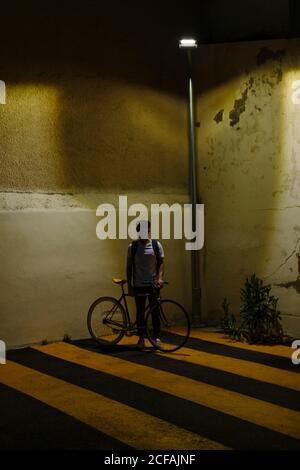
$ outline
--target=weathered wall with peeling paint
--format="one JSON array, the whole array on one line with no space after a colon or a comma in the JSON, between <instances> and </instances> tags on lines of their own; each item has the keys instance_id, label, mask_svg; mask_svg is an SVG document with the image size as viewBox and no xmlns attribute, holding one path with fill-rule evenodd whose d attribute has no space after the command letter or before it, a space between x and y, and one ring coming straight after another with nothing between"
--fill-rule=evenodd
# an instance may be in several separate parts
<instances>
[{"instance_id":1,"label":"weathered wall with peeling paint","mask_svg":"<svg viewBox=\"0 0 300 470\"><path fill-rule=\"evenodd\" d=\"M300 40L226 44L201 47L197 67L198 100L197 105L198 119L201 125L198 131L199 175L200 193L206 205L206 245L203 253L205 312L206 318L219 317L222 299L226 296L232 305L232 311L239 312L239 290L246 276L254 272L273 286L272 292L278 297L285 331L296 336L300 336L300 270L299 261L300 239L300 144L299 136L300 106L292 102L292 82L300 78Z\"/></svg>"}]
</instances>

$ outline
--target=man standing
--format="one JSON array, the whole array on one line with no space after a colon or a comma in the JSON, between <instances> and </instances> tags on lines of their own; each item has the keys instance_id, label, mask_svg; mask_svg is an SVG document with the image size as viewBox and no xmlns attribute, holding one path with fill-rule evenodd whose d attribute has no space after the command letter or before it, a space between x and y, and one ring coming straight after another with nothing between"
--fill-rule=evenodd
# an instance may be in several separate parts
<instances>
[{"instance_id":1,"label":"man standing","mask_svg":"<svg viewBox=\"0 0 300 470\"><path fill-rule=\"evenodd\" d=\"M155 306L156 302L155 290L160 289L163 285L164 263L164 253L163 248L160 242L156 240L151 240L150 230L151 226L150 221L142 221L137 224L137 231L140 235L138 240L133 241L128 247L127 262L127 278L129 295L134 295L136 306L136 314L138 333L139 337L138 344L140 348L144 347L145 327L145 320L144 315L146 303L146 298L148 298L149 303ZM152 314L153 329L156 339L157 344L160 344L159 335L160 325L158 309L154 308Z\"/></svg>"}]
</instances>

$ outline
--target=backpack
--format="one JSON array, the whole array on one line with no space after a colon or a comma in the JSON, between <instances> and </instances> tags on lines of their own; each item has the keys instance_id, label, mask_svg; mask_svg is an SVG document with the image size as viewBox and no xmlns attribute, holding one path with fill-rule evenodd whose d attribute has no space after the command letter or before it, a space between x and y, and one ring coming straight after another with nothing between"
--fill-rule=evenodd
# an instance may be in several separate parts
<instances>
[{"instance_id":1,"label":"backpack","mask_svg":"<svg viewBox=\"0 0 300 470\"><path fill-rule=\"evenodd\" d=\"M135 277L135 263L134 261L138 246L138 240L133 240L131 246L131 252L133 271L133 280ZM160 258L158 242L158 240L151 240L152 242L152 247L156 257L157 272L158 270L159 262Z\"/></svg>"}]
</instances>

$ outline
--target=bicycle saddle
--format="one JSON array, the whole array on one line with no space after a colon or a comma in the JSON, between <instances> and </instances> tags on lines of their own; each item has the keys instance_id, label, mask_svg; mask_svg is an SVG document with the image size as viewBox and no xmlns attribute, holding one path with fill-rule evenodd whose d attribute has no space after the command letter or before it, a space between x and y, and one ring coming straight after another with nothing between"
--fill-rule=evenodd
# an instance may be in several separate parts
<instances>
[{"instance_id":1,"label":"bicycle saddle","mask_svg":"<svg viewBox=\"0 0 300 470\"><path fill-rule=\"evenodd\" d=\"M123 285L127 283L127 280L116 278L111 279L113 280L113 282L119 285Z\"/></svg>"}]
</instances>

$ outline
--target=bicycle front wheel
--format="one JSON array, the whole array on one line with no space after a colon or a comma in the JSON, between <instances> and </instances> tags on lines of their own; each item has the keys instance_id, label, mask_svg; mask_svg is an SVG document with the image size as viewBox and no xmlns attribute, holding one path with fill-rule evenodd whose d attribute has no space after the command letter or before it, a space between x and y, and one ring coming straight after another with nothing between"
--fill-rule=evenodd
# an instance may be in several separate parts
<instances>
[{"instance_id":1,"label":"bicycle front wheel","mask_svg":"<svg viewBox=\"0 0 300 470\"><path fill-rule=\"evenodd\" d=\"M148 313L145 320L146 324L146 333L152 345L158 349L165 352L172 352L177 350L183 346L188 339L190 332L190 322L189 317L185 309L178 303L172 300L161 300L154 304Z\"/></svg>"},{"instance_id":2,"label":"bicycle front wheel","mask_svg":"<svg viewBox=\"0 0 300 470\"><path fill-rule=\"evenodd\" d=\"M115 299L111 297L101 297L93 302L88 311L87 322L88 329L93 339L102 346L107 346L116 344L121 340L124 335L126 323L126 315L123 306Z\"/></svg>"}]
</instances>

